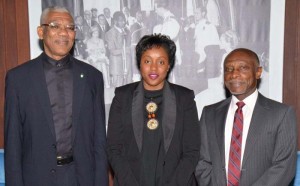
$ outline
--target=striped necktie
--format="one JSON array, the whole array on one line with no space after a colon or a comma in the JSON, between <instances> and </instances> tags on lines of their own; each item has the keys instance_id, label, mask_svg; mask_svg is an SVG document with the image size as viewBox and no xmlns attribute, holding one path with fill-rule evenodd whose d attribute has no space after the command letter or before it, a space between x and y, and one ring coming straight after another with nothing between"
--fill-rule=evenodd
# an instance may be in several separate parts
<instances>
[{"instance_id":1,"label":"striped necktie","mask_svg":"<svg viewBox=\"0 0 300 186\"><path fill-rule=\"evenodd\" d=\"M228 171L228 186L238 186L239 184L240 177L241 171L241 156L242 142L243 122L243 116L242 107L246 104L243 102L238 102L236 103L238 107L235 113L234 117L234 121L232 131L231 141L229 154Z\"/></svg>"}]
</instances>

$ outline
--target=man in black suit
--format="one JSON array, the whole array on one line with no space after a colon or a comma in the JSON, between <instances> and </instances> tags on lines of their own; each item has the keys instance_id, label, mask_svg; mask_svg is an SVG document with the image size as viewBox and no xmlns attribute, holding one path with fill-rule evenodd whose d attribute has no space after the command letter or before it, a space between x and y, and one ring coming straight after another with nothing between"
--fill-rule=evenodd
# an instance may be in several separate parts
<instances>
[{"instance_id":1,"label":"man in black suit","mask_svg":"<svg viewBox=\"0 0 300 186\"><path fill-rule=\"evenodd\" d=\"M140 29L145 27L143 21L143 15L141 11L137 11L136 14L136 22L131 25L130 30L133 35L133 31L134 32L138 30L140 30ZM139 39L138 40L143 36L141 35L139 35Z\"/></svg>"},{"instance_id":2,"label":"man in black suit","mask_svg":"<svg viewBox=\"0 0 300 186\"><path fill-rule=\"evenodd\" d=\"M110 9L106 7L106 8L103 9L103 13L105 17L107 26L112 27L113 25L113 18L112 20Z\"/></svg>"},{"instance_id":3,"label":"man in black suit","mask_svg":"<svg viewBox=\"0 0 300 186\"><path fill-rule=\"evenodd\" d=\"M70 186L81 185L85 186L108 185L106 149L105 118L103 89L103 78L101 73L93 67L74 58L69 53L74 43L75 35L75 27L73 18L65 8L59 7L52 7L44 10L41 16L41 22L37 29L38 36L43 41L44 51L40 56L9 71L6 78L5 111L5 173L7 186Z\"/></svg>"},{"instance_id":4,"label":"man in black suit","mask_svg":"<svg viewBox=\"0 0 300 186\"><path fill-rule=\"evenodd\" d=\"M92 19L93 21L98 22L98 10L96 8L92 8L91 11L92 15Z\"/></svg>"},{"instance_id":5,"label":"man in black suit","mask_svg":"<svg viewBox=\"0 0 300 186\"><path fill-rule=\"evenodd\" d=\"M97 21L93 20L92 17L92 12L89 10L85 10L84 13L84 19L83 23L84 33L86 36L90 38L92 35L92 27L94 27L98 26L98 25Z\"/></svg>"},{"instance_id":6,"label":"man in black suit","mask_svg":"<svg viewBox=\"0 0 300 186\"><path fill-rule=\"evenodd\" d=\"M105 18L104 14L100 14L98 17L99 31L100 32L99 35L100 38L105 41L105 36L106 32L110 30L110 26L107 24L105 23L107 23Z\"/></svg>"},{"instance_id":7,"label":"man in black suit","mask_svg":"<svg viewBox=\"0 0 300 186\"><path fill-rule=\"evenodd\" d=\"M86 59L87 55L88 55L86 51L86 45L85 41L89 38L87 38L88 34L84 32L85 28L84 30L83 23L83 19L81 15L75 17L76 31L75 43L74 50L74 56L78 59Z\"/></svg>"}]
</instances>

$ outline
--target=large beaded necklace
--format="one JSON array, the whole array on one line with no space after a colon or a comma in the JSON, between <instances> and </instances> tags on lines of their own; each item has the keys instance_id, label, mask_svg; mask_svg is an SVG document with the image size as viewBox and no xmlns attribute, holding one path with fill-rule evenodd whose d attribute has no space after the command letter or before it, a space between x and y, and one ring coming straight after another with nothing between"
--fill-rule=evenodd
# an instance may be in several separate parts
<instances>
[{"instance_id":1,"label":"large beaded necklace","mask_svg":"<svg viewBox=\"0 0 300 186\"><path fill-rule=\"evenodd\" d=\"M146 106L146 110L148 113L148 117L147 128L150 130L154 130L158 128L159 124L158 119L157 121L155 112L157 111L158 107L156 103L151 100Z\"/></svg>"}]
</instances>

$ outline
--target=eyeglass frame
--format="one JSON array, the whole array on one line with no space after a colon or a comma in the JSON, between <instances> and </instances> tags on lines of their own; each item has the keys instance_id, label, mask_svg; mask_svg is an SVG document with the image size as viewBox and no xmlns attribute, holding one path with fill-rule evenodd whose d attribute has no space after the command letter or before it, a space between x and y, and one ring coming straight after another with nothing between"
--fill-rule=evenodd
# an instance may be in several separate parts
<instances>
[{"instance_id":1,"label":"eyeglass frame","mask_svg":"<svg viewBox=\"0 0 300 186\"><path fill-rule=\"evenodd\" d=\"M50 28L52 30L56 32L63 29L67 31L68 32L76 32L77 28L76 25L72 24L73 25L63 25L58 23L52 22L48 23L49 24L45 23L40 25L41 26L46 26Z\"/></svg>"}]
</instances>

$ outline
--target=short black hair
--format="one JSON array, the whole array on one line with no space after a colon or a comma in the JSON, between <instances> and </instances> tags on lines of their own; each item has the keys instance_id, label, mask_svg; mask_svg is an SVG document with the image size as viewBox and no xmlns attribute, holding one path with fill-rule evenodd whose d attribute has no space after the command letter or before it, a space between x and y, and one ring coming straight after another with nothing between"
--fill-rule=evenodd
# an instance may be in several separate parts
<instances>
[{"instance_id":1,"label":"short black hair","mask_svg":"<svg viewBox=\"0 0 300 186\"><path fill-rule=\"evenodd\" d=\"M258 66L260 65L260 61L258 55L253 51L249 49L245 48L237 48L233 50L225 57L224 64L225 66L225 63L228 57L232 54L236 52L242 52L247 54L253 59L254 59Z\"/></svg>"},{"instance_id":2,"label":"short black hair","mask_svg":"<svg viewBox=\"0 0 300 186\"><path fill-rule=\"evenodd\" d=\"M113 15L113 21L116 22L117 22L117 21L119 17L123 17L125 20L125 15L120 11L116 11Z\"/></svg>"},{"instance_id":3,"label":"short black hair","mask_svg":"<svg viewBox=\"0 0 300 186\"><path fill-rule=\"evenodd\" d=\"M165 50L168 55L170 67L170 71L173 68L175 61L176 46L174 42L174 41L171 40L169 36L164 35L160 34L152 34L150 35L146 35L141 38L136 47L136 57L138 69L140 69L140 66L141 58L144 52L155 47L161 47Z\"/></svg>"}]
</instances>

